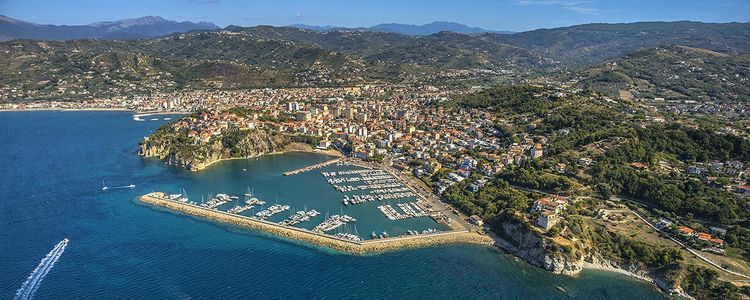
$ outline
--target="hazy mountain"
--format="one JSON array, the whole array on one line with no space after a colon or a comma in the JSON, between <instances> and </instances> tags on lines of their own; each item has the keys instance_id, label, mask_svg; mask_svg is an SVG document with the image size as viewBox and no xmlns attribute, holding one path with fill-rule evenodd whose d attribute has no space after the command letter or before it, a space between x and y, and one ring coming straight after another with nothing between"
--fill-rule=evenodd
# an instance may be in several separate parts
<instances>
[{"instance_id":1,"label":"hazy mountain","mask_svg":"<svg viewBox=\"0 0 750 300\"><path fill-rule=\"evenodd\" d=\"M193 30L212 30L220 28L212 23L202 22L197 23L191 22L178 22L164 19L160 17L152 16L114 21L98 22L87 25L44 25L26 22L0 15L0 41L16 39L63 40L92 38L111 39L125 39L154 37L179 32L185 32Z\"/></svg>"},{"instance_id":2,"label":"hazy mountain","mask_svg":"<svg viewBox=\"0 0 750 300\"><path fill-rule=\"evenodd\" d=\"M311 25L301 24L294 24L286 26L295 28L311 30L320 31L328 31L336 29L342 27L337 27L328 25L322 26Z\"/></svg>"},{"instance_id":3,"label":"hazy mountain","mask_svg":"<svg viewBox=\"0 0 750 300\"><path fill-rule=\"evenodd\" d=\"M30 91L24 98L46 99L63 96L60 91L76 92L76 97L142 93L158 89L207 88L217 86L228 88L247 88L277 86L327 86L376 81L399 81L410 78L427 78L447 70L489 70L493 73L532 76L540 74L560 75L560 67L566 67L575 75L587 65L597 65L632 53L613 73L608 65L581 75L587 79L583 83L592 88L614 92L629 89L644 95L660 95L651 91L672 90L666 97L706 98L702 94L690 90L706 90L708 96L728 99L747 94L743 89L715 83L716 91L701 86L702 77L725 73L737 77L747 76L747 60L737 56L750 54L750 23L711 24L692 22L660 22L624 24L593 24L533 31L507 35L494 33L464 34L445 31L425 36L416 36L369 30L337 30L321 31L284 27L261 26L251 27L227 26L224 30L202 31L170 35L157 39L127 40L81 40L48 42L28 41L12 41L0 43L0 65L9 67L0 68L0 87ZM113 34L149 34L149 32L127 30L161 22L157 19L92 24L85 28L111 29ZM701 59L690 68L711 71L681 75L682 60ZM660 80L674 75L684 79L675 85ZM668 51L634 52L659 47ZM34 26L13 20L15 26ZM683 45L691 48L665 48L671 45ZM695 52L694 47L714 52ZM713 53L705 58L694 56Z\"/></svg>"},{"instance_id":4,"label":"hazy mountain","mask_svg":"<svg viewBox=\"0 0 750 300\"><path fill-rule=\"evenodd\" d=\"M429 35L444 31L467 34L488 33L513 33L511 32L503 32L485 29L477 27L471 27L466 25L453 22L434 22L424 25L411 25L395 23L382 24L370 27L370 30L399 33L409 35Z\"/></svg>"},{"instance_id":5,"label":"hazy mountain","mask_svg":"<svg viewBox=\"0 0 750 300\"><path fill-rule=\"evenodd\" d=\"M487 34L483 36L495 42L512 45L527 49L538 55L559 60L565 64L585 64L598 63L641 50L664 45L682 45L716 51L721 53L733 55L750 53L750 23L708 23L684 21L675 22L644 22L617 24L589 24L549 29L542 29L506 35Z\"/></svg>"},{"instance_id":6,"label":"hazy mountain","mask_svg":"<svg viewBox=\"0 0 750 300\"><path fill-rule=\"evenodd\" d=\"M329 26L319 26L300 24L289 25L289 27L320 31L347 30L377 31L382 32L388 32L416 36L420 36L429 35L444 31L467 34L492 33L509 34L514 32L506 31L499 31L489 30L477 27L471 27L463 24L452 22L432 22L432 23L421 25L415 25L395 23L386 23L368 27L360 27L352 28Z\"/></svg>"}]
</instances>

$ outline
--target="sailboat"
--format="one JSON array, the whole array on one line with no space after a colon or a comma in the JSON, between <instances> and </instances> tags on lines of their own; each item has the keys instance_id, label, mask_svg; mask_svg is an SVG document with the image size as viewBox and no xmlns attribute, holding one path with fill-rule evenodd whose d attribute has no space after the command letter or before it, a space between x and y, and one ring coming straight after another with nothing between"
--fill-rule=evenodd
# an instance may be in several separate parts
<instances>
[{"instance_id":1,"label":"sailboat","mask_svg":"<svg viewBox=\"0 0 750 300\"><path fill-rule=\"evenodd\" d=\"M106 186L104 181L102 181L102 190L105 191L109 189L110 188Z\"/></svg>"}]
</instances>

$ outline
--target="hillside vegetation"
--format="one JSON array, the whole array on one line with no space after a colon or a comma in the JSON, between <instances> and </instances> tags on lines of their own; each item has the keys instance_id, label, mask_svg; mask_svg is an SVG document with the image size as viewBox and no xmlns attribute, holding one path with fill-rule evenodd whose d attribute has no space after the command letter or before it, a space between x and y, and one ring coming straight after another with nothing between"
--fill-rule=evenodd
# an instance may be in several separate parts
<instances>
[{"instance_id":1,"label":"hillside vegetation","mask_svg":"<svg viewBox=\"0 0 750 300\"><path fill-rule=\"evenodd\" d=\"M741 56L750 53L750 24L709 24L693 22L666 23L594 24L510 34L487 33L474 35L442 32L426 36L410 36L393 33L356 30L315 31L288 27L259 26L250 28L231 26L223 30L182 33L159 38L132 40L74 40L61 42L18 40L0 43L0 74L1 90L13 95L11 100L38 99L72 99L144 94L156 91L215 88L229 89L267 87L340 86L376 82L428 81L435 75L449 70L478 70L480 74L513 75L515 79L533 78L539 75L557 75L561 69L602 63L615 57L664 45L682 45L705 49L701 51L671 47L637 53L627 57L615 67L611 64L592 69L584 74L583 85L612 93L633 86L636 93L650 96L733 99L747 96L747 84L735 80L723 81L729 76L747 76L748 59Z\"/></svg>"},{"instance_id":2,"label":"hillside vegetation","mask_svg":"<svg viewBox=\"0 0 750 300\"><path fill-rule=\"evenodd\" d=\"M579 86L604 92L612 96L617 96L621 90L627 91L637 98L664 98L668 100L686 100L709 101L722 100L727 101L750 100L750 56L731 56L703 49L680 46L673 46L646 50L637 52L603 65L586 70L579 75L582 79Z\"/></svg>"}]
</instances>

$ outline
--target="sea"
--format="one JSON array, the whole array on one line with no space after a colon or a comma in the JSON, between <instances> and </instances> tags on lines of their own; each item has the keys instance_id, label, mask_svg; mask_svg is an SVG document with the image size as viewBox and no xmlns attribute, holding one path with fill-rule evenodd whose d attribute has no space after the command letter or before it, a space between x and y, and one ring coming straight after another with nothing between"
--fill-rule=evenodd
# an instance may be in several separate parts
<instances>
[{"instance_id":1,"label":"sea","mask_svg":"<svg viewBox=\"0 0 750 300\"><path fill-rule=\"evenodd\" d=\"M241 195L249 188L260 199L272 203L288 204L296 209L315 209L324 214L350 214L358 219L355 230L365 237L373 230L400 234L407 230L446 229L428 218L389 221L369 203L341 208L342 194L327 183L318 170L292 176L282 176L283 172L331 159L323 155L296 153L220 162L201 172L191 172L137 156L138 142L173 116L144 117L144 121L133 121L132 113L109 111L35 111L31 112L0 112L0 299L126 299L548 299L665 299L655 287L620 274L588 270L575 277L551 274L494 248L471 245L445 245L360 256L355 256L271 236L264 233L176 213L139 203L136 196L153 191L175 193L184 189L193 201L217 193ZM131 185L135 188L112 188L103 192L102 186L117 187Z\"/></svg>"}]
</instances>

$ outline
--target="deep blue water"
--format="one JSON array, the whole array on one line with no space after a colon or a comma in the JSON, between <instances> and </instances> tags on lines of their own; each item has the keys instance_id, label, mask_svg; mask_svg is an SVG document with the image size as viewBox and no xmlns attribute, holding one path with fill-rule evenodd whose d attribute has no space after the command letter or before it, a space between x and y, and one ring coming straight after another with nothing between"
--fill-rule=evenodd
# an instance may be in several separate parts
<instances>
[{"instance_id":1,"label":"deep blue water","mask_svg":"<svg viewBox=\"0 0 750 300\"><path fill-rule=\"evenodd\" d=\"M315 171L295 178L279 176L280 172L327 159L320 156L300 154L266 157L256 160L224 162L197 174L166 166L157 161L140 159L136 154L137 142L162 122L134 122L126 112L20 112L0 114L0 299L11 298L40 260L63 238L71 239L68 247L43 281L36 295L36 299L160 299L335 298L498 299L657 299L663 297L650 286L616 274L587 271L577 278L550 274L493 249L476 246L441 246L360 257L347 255L282 240L256 232L206 221L138 204L134 197L149 191L187 189L191 197L230 190L240 193L250 185L263 200L295 201L313 208L334 209L322 201L339 202L341 196L325 184L311 183L323 180ZM109 185L137 184L137 188L104 192L100 190L103 179ZM408 228L432 225L426 220L390 226ZM372 223L360 225L369 229L389 226Z\"/></svg>"}]
</instances>

